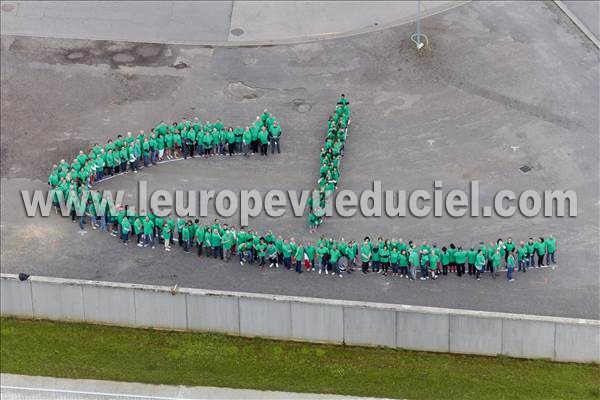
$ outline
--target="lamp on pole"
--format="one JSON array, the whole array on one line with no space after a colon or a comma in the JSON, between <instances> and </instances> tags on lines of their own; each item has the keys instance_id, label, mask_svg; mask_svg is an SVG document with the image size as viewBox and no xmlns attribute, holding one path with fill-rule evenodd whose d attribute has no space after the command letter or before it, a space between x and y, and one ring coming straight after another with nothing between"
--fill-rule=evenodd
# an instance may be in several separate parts
<instances>
[{"instance_id":1,"label":"lamp on pole","mask_svg":"<svg viewBox=\"0 0 600 400\"><path fill-rule=\"evenodd\" d=\"M419 50L425 46L428 45L428 39L426 35L421 33L421 20L420 22L421 17L420 0L417 0L417 16L416 20L417 32L415 33L411 36L411 40L415 43L417 50ZM425 43L424 44L421 40L421 36L425 39Z\"/></svg>"}]
</instances>

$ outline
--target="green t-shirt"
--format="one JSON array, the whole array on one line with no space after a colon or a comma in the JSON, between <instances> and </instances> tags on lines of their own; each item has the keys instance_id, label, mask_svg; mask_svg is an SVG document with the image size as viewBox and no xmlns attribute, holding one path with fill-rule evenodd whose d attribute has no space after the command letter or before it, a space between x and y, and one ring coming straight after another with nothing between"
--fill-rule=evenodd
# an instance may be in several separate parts
<instances>
[{"instance_id":1,"label":"green t-shirt","mask_svg":"<svg viewBox=\"0 0 600 400\"><path fill-rule=\"evenodd\" d=\"M408 265L408 256L405 254L399 253L399 265L402 267L407 267Z\"/></svg>"},{"instance_id":2,"label":"green t-shirt","mask_svg":"<svg viewBox=\"0 0 600 400\"><path fill-rule=\"evenodd\" d=\"M211 242L212 243L210 243L212 247L217 247L221 245L221 235L217 232L213 231L211 234L211 239L210 237Z\"/></svg>"},{"instance_id":3,"label":"green t-shirt","mask_svg":"<svg viewBox=\"0 0 600 400\"><path fill-rule=\"evenodd\" d=\"M181 230L182 234L182 237L183 241L189 241L190 239L190 230L189 225L185 225Z\"/></svg>"},{"instance_id":4,"label":"green t-shirt","mask_svg":"<svg viewBox=\"0 0 600 400\"><path fill-rule=\"evenodd\" d=\"M371 243L363 243L360 247L360 261L365 262L369 262L371 259Z\"/></svg>"},{"instance_id":5,"label":"green t-shirt","mask_svg":"<svg viewBox=\"0 0 600 400\"><path fill-rule=\"evenodd\" d=\"M154 231L154 223L150 220L144 222L144 234L147 235L152 235Z\"/></svg>"},{"instance_id":6,"label":"green t-shirt","mask_svg":"<svg viewBox=\"0 0 600 400\"><path fill-rule=\"evenodd\" d=\"M272 126L271 129L271 136L275 138L279 138L281 135L281 128L278 124L277 126Z\"/></svg>"},{"instance_id":7,"label":"green t-shirt","mask_svg":"<svg viewBox=\"0 0 600 400\"><path fill-rule=\"evenodd\" d=\"M225 231L222 238L222 243L223 249L227 250L231 249L231 248L233 244L233 236L231 232L229 231Z\"/></svg>"},{"instance_id":8,"label":"green t-shirt","mask_svg":"<svg viewBox=\"0 0 600 400\"><path fill-rule=\"evenodd\" d=\"M121 222L121 230L123 234L126 234L130 232L131 230L131 226L130 222L128 218L123 218Z\"/></svg>"},{"instance_id":9,"label":"green t-shirt","mask_svg":"<svg viewBox=\"0 0 600 400\"><path fill-rule=\"evenodd\" d=\"M465 263L467 256L466 252L462 250L458 250L455 254L456 263L461 265Z\"/></svg>"},{"instance_id":10,"label":"green t-shirt","mask_svg":"<svg viewBox=\"0 0 600 400\"><path fill-rule=\"evenodd\" d=\"M284 258L289 258L291 257L292 249L289 243L283 243L282 248L282 253Z\"/></svg>"},{"instance_id":11,"label":"green t-shirt","mask_svg":"<svg viewBox=\"0 0 600 400\"><path fill-rule=\"evenodd\" d=\"M306 246L305 249L305 253L306 253L309 260L310 261L312 262L314 260L315 254L315 247L311 245L312 246Z\"/></svg>"},{"instance_id":12,"label":"green t-shirt","mask_svg":"<svg viewBox=\"0 0 600 400\"><path fill-rule=\"evenodd\" d=\"M261 130L258 135L259 141L260 139L261 144L268 144L268 132L265 130Z\"/></svg>"},{"instance_id":13,"label":"green t-shirt","mask_svg":"<svg viewBox=\"0 0 600 400\"><path fill-rule=\"evenodd\" d=\"M393 250L390 254L390 260L391 264L398 264L400 254L399 254L397 250Z\"/></svg>"},{"instance_id":14,"label":"green t-shirt","mask_svg":"<svg viewBox=\"0 0 600 400\"><path fill-rule=\"evenodd\" d=\"M477 252L473 249L467 252L467 255L468 263L474 265L476 261L477 256Z\"/></svg>"},{"instance_id":15,"label":"green t-shirt","mask_svg":"<svg viewBox=\"0 0 600 400\"><path fill-rule=\"evenodd\" d=\"M536 242L535 247L535 249L539 255L545 255L546 251L546 243L544 242Z\"/></svg>"},{"instance_id":16,"label":"green t-shirt","mask_svg":"<svg viewBox=\"0 0 600 400\"><path fill-rule=\"evenodd\" d=\"M433 270L437 269L437 264L439 259L437 255L433 254L432 253L429 257L429 266L431 270Z\"/></svg>"},{"instance_id":17,"label":"green t-shirt","mask_svg":"<svg viewBox=\"0 0 600 400\"><path fill-rule=\"evenodd\" d=\"M556 250L556 238L552 237L553 238L549 238L545 241L546 245L546 249L548 253L554 253Z\"/></svg>"}]
</instances>

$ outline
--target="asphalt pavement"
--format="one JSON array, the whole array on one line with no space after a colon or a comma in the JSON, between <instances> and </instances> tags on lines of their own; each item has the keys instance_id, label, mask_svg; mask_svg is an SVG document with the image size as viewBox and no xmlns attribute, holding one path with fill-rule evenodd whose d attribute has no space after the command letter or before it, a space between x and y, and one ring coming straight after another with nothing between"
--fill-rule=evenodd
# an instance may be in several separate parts
<instances>
[{"instance_id":1,"label":"asphalt pavement","mask_svg":"<svg viewBox=\"0 0 600 400\"><path fill-rule=\"evenodd\" d=\"M429 48L417 54L409 38L415 26L406 25L350 37L302 44L235 48L2 36L1 83L2 271L64 277L254 292L599 319L599 218L598 51L552 2L473 2L425 19L422 25L430 40ZM59 218L26 218L19 190L44 188L51 165L62 158L71 159L78 150L128 130L148 129L158 121L195 117L244 125L267 107L277 116L284 128L281 156L184 161L172 163L107 182L103 187L131 189L140 178L167 189L310 189L318 176L318 152L324 136L327 118L341 92L349 97L353 110L353 122L342 165L341 188L362 191L378 178L387 189L432 189L434 180L443 180L444 190L467 189L469 180L480 180L483 204L500 189L574 189L578 194L577 218L449 218L329 218L319 233L360 240L365 234L468 245L511 235L515 240L553 233L559 239L558 267L517 275L516 281L449 277L435 282L418 282L358 274L335 279L314 274L267 270L198 259L195 255L125 246L96 231L79 234L77 226ZM306 218L273 220L262 216L252 221L251 225L307 241ZM533 168L525 174L519 170L523 164Z\"/></svg>"}]
</instances>

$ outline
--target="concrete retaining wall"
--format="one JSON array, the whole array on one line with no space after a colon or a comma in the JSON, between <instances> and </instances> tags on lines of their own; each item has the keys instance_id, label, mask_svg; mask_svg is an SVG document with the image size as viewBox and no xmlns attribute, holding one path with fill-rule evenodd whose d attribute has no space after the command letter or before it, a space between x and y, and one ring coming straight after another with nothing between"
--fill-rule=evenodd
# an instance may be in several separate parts
<instances>
[{"instance_id":1,"label":"concrete retaining wall","mask_svg":"<svg viewBox=\"0 0 600 400\"><path fill-rule=\"evenodd\" d=\"M88 322L128 326L183 330L220 332L234 335L267 337L290 340L393 347L418 350L489 355L501 354L521 358L544 358L559 361L600 362L600 321L399 305L204 290L196 289L178 289L174 295L168 287L39 277L33 277L22 283L14 274L0 274L1 314L5 316Z\"/></svg>"}]
</instances>

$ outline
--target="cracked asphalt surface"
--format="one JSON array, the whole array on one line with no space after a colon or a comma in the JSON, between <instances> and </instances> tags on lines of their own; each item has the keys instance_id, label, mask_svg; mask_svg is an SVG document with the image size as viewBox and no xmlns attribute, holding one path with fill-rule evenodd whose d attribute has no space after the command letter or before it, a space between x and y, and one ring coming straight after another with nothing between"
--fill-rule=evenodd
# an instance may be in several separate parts
<instances>
[{"instance_id":1,"label":"cracked asphalt surface","mask_svg":"<svg viewBox=\"0 0 600 400\"><path fill-rule=\"evenodd\" d=\"M417 55L408 39L413 26L403 26L348 38L293 45L240 48L226 48L2 36L1 87L2 271L85 279L186 286L215 289L599 319L599 129L598 51L551 2L474 2L423 20L423 26L430 39L432 49ZM147 178L151 186L169 189L305 189L311 188L319 172L318 151L324 136L327 117L342 91L351 99L354 119L342 166L340 188L363 191L379 178L386 189L432 189L434 180L443 180L444 190L467 189L470 180L481 181L481 204L488 204L499 189L574 189L578 195L578 218L449 218L329 218L319 232L330 236L361 239L365 234L466 244L510 236L517 240L553 233L559 238L559 267L518 274L515 282L450 277L434 282L417 282L356 274L335 280L314 274L240 268L239 264L198 260L195 255L123 246L96 231L82 234L67 220L57 218L26 218L19 190L43 189L52 163L73 157L79 149L129 130L149 129L156 121L195 117L243 125L267 107L283 125L282 155L265 158L199 159L171 163L106 182L102 188L133 189L138 179ZM307 240L306 219L288 216L277 220L260 215L250 225ZM524 175L518 169L527 164L533 169ZM185 68L173 68L183 61Z\"/></svg>"}]
</instances>

